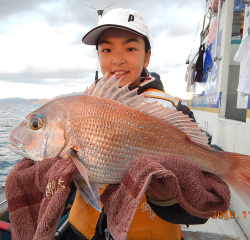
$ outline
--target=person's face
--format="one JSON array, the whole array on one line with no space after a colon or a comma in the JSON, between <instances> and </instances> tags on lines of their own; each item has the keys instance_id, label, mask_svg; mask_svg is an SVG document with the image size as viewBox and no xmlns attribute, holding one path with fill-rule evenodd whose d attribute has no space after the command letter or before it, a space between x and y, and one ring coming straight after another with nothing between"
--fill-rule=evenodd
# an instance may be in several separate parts
<instances>
[{"instance_id":1,"label":"person's face","mask_svg":"<svg viewBox=\"0 0 250 240\"><path fill-rule=\"evenodd\" d=\"M108 78L109 78L116 74L116 81L122 77L123 77L118 87L122 87L127 84L132 83L129 85L136 85L140 83L140 79L142 70L148 66L151 52L145 53L145 43L142 37L132 32L125 30L117 28L109 28L103 32L100 36L98 44L98 52L102 74L108 73Z\"/></svg>"}]
</instances>

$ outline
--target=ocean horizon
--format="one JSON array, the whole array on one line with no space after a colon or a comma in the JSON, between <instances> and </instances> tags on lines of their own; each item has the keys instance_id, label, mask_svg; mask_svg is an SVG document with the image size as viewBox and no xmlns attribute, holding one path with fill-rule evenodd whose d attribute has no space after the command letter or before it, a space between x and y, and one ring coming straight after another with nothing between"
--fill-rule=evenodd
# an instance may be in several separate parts
<instances>
[{"instance_id":1,"label":"ocean horizon","mask_svg":"<svg viewBox=\"0 0 250 240\"><path fill-rule=\"evenodd\" d=\"M8 148L8 144L10 143L8 138L9 134L25 117L27 115L38 108L44 104L21 103L17 104L12 103L6 104L1 104L0 102L0 186L4 184L7 176L12 169L16 163L22 159L22 157L18 155L13 152Z\"/></svg>"}]
</instances>

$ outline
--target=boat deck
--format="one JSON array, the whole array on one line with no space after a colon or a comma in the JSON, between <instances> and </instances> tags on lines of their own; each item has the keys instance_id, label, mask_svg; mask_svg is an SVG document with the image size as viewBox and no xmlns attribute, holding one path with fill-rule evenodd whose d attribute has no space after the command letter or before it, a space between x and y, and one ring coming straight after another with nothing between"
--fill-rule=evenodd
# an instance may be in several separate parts
<instances>
[{"instance_id":1,"label":"boat deck","mask_svg":"<svg viewBox=\"0 0 250 240\"><path fill-rule=\"evenodd\" d=\"M206 240L248 240L248 238L247 238L235 219L229 219L231 218L225 219L212 219L210 218L206 224L200 225L190 225L188 228L186 225L182 225L181 228L183 232L185 240L195 240L199 239Z\"/></svg>"}]
</instances>

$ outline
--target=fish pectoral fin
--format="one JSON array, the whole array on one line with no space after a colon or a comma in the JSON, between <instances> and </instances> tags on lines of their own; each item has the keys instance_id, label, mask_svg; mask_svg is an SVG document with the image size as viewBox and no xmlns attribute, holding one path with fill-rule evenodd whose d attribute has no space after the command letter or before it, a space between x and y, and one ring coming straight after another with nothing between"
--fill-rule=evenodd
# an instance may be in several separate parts
<instances>
[{"instance_id":1,"label":"fish pectoral fin","mask_svg":"<svg viewBox=\"0 0 250 240\"><path fill-rule=\"evenodd\" d=\"M75 164L81 175L84 180L85 184L82 185L84 185L83 190L85 193L83 197L86 196L88 197L84 200L86 200L86 202L90 203L95 209L98 204L96 203L98 202L100 206L99 198L100 199L99 193L99 189L94 184L90 184L88 176L88 171L86 167L79 161L77 157L76 152L74 149L71 149L67 150L68 153ZM92 205L92 201L95 205L96 206ZM96 187L98 189L98 193L96 189ZM98 208L97 210L99 210Z\"/></svg>"},{"instance_id":2,"label":"fish pectoral fin","mask_svg":"<svg viewBox=\"0 0 250 240\"><path fill-rule=\"evenodd\" d=\"M95 184L95 187L102 188L102 189L106 188L105 185L101 184Z\"/></svg>"},{"instance_id":3,"label":"fish pectoral fin","mask_svg":"<svg viewBox=\"0 0 250 240\"><path fill-rule=\"evenodd\" d=\"M80 147L79 146L75 146L70 149L73 149L75 151L79 151L80 149Z\"/></svg>"},{"instance_id":4,"label":"fish pectoral fin","mask_svg":"<svg viewBox=\"0 0 250 240\"><path fill-rule=\"evenodd\" d=\"M84 178L87 184L88 182L89 184L88 173L89 171L88 170L79 160L77 157L77 153L76 152L75 147L72 148L68 150L67 151L67 152L70 156L73 161L78 169L80 173Z\"/></svg>"},{"instance_id":5,"label":"fish pectoral fin","mask_svg":"<svg viewBox=\"0 0 250 240\"><path fill-rule=\"evenodd\" d=\"M80 174L76 174L74 181L75 184L78 190L83 198L87 203L91 205L97 210L100 212L101 212L101 204L99 200L98 201L100 194L99 188L98 188L100 184L89 184L91 185L91 189L90 189L85 181L85 180ZM94 192L94 197L93 195Z\"/></svg>"}]
</instances>

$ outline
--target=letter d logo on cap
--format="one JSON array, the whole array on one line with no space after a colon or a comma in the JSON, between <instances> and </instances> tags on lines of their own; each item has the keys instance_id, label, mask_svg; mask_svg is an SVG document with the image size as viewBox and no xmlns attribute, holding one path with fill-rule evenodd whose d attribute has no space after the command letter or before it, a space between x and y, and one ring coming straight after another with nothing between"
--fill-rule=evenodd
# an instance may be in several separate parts
<instances>
[{"instance_id":1,"label":"letter d logo on cap","mask_svg":"<svg viewBox=\"0 0 250 240\"><path fill-rule=\"evenodd\" d=\"M134 15L130 14L128 20L128 22L133 21L134 21Z\"/></svg>"}]
</instances>

